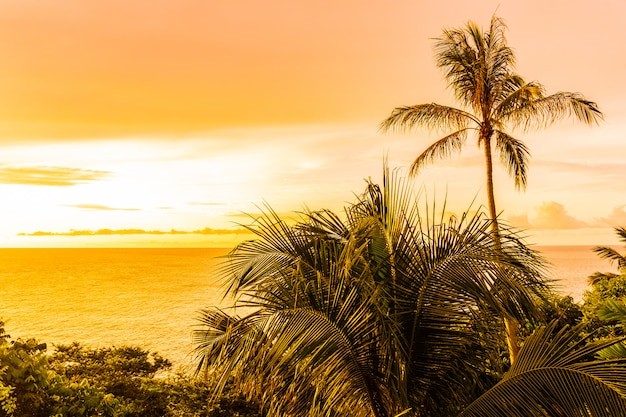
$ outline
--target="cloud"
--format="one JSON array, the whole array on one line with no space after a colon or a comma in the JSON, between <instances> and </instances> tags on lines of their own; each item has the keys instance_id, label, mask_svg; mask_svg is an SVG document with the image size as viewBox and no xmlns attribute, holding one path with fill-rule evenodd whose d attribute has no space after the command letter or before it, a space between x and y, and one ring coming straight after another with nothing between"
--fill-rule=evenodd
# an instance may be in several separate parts
<instances>
[{"instance_id":1,"label":"cloud","mask_svg":"<svg viewBox=\"0 0 626 417\"><path fill-rule=\"evenodd\" d=\"M220 207L225 205L223 203L211 202L199 202L193 201L195 202L189 202L188 204L192 206L207 206L211 207L215 206Z\"/></svg>"},{"instance_id":2,"label":"cloud","mask_svg":"<svg viewBox=\"0 0 626 417\"><path fill-rule=\"evenodd\" d=\"M523 213L525 214L517 215L508 215L507 217L508 223L519 229L528 229L533 227L530 221L527 213Z\"/></svg>"},{"instance_id":3,"label":"cloud","mask_svg":"<svg viewBox=\"0 0 626 417\"><path fill-rule=\"evenodd\" d=\"M529 219L528 225L536 229L552 230L555 229L573 229L589 227L590 225L568 214L565 208L562 204L552 201L550 202L545 202L535 208L535 215Z\"/></svg>"},{"instance_id":4,"label":"cloud","mask_svg":"<svg viewBox=\"0 0 626 417\"><path fill-rule=\"evenodd\" d=\"M64 232L58 232L38 231L31 233L19 233L18 236L85 236L108 235L187 235L191 234L206 235L246 234L251 233L246 229L242 228L236 229L214 229L206 227L208 228L191 231L184 231L172 229L168 231L136 229L109 229L87 230L72 230Z\"/></svg>"},{"instance_id":5,"label":"cloud","mask_svg":"<svg viewBox=\"0 0 626 417\"><path fill-rule=\"evenodd\" d=\"M606 217L598 219L597 220L600 225L605 226L615 227L620 226L626 226L626 205L622 205L614 208L612 212Z\"/></svg>"},{"instance_id":6,"label":"cloud","mask_svg":"<svg viewBox=\"0 0 626 417\"><path fill-rule=\"evenodd\" d=\"M106 171L86 170L74 168L47 166L31 167L6 167L0 167L0 183L43 186L71 186L91 181L99 180L109 175L111 173Z\"/></svg>"},{"instance_id":7,"label":"cloud","mask_svg":"<svg viewBox=\"0 0 626 417\"><path fill-rule=\"evenodd\" d=\"M141 209L136 208L116 208L102 205L92 204L77 204L75 205L65 205L63 206L90 210L94 210L115 211L137 211Z\"/></svg>"}]
</instances>

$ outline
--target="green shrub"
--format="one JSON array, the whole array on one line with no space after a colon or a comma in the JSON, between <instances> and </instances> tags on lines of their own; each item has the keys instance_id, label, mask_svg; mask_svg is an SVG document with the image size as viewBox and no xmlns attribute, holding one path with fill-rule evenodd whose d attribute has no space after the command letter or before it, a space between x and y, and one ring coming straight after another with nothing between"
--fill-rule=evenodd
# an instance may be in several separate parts
<instances>
[{"instance_id":1,"label":"green shrub","mask_svg":"<svg viewBox=\"0 0 626 417\"><path fill-rule=\"evenodd\" d=\"M46 354L46 345L38 343L35 339L9 341L5 338L0 345L0 364L3 368L2 381L6 397L8 387L9 403L3 407L5 415L22 416L32 416L46 415L44 412L47 401L47 390L49 382L48 364ZM9 398L14 398L14 408L8 404L13 401Z\"/></svg>"},{"instance_id":2,"label":"green shrub","mask_svg":"<svg viewBox=\"0 0 626 417\"><path fill-rule=\"evenodd\" d=\"M0 320L0 416L23 417L85 417L89 416L120 417L221 417L229 416L259 417L258 406L246 402L242 396L227 390L221 398L209 406L210 388L203 381L182 373L171 373L172 363L158 354L133 346L98 348L89 348L77 343L56 346L52 352L47 352L47 346L32 339L12 341L4 329L4 323Z\"/></svg>"}]
</instances>

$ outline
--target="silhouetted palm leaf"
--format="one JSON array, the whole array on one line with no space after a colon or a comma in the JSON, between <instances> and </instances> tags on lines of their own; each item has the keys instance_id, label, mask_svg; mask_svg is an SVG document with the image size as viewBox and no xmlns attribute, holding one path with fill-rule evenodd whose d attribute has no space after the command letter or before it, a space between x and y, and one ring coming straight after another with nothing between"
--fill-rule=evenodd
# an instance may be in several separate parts
<instances>
[{"instance_id":1,"label":"silhouetted palm leaf","mask_svg":"<svg viewBox=\"0 0 626 417\"><path fill-rule=\"evenodd\" d=\"M221 271L238 310L248 314L237 318L217 309L202 311L200 327L194 333L199 367L216 385L216 396L230 377L238 389L262 402L271 415L327 415L386 416L419 406L432 415L446 415L451 405L468 403L473 396L463 385L476 375L483 357L489 356L483 337L497 338L501 329L490 324L504 316L526 319L536 313L535 302L546 289L540 278L541 261L506 230L501 245L495 244L489 231L491 221L480 213L446 221L433 212L422 215L408 182L385 171L382 187L371 183L356 203L346 208L345 220L327 210L302 214L302 221L289 226L270 211L249 227L260 239L243 243L232 251Z\"/></svg>"},{"instance_id":2,"label":"silhouetted palm leaf","mask_svg":"<svg viewBox=\"0 0 626 417\"><path fill-rule=\"evenodd\" d=\"M594 354L618 342L614 340L592 343L578 337L581 327L558 329L554 323L537 331L526 340L515 363L500 382L475 401L461 413L460 417L478 416L482 417L577 416L597 417L626 415L626 358L607 360L594 359Z\"/></svg>"},{"instance_id":3,"label":"silhouetted palm leaf","mask_svg":"<svg viewBox=\"0 0 626 417\"><path fill-rule=\"evenodd\" d=\"M616 263L619 271L621 274L626 273L626 257L613 248L597 246L592 250L599 255L603 259L607 259L611 264ZM619 276L619 274L608 272L604 273L596 272L587 278L590 285L594 285L602 280L615 278ZM615 227L614 229L617 234L620 241L626 244L626 228L622 227Z\"/></svg>"}]
</instances>

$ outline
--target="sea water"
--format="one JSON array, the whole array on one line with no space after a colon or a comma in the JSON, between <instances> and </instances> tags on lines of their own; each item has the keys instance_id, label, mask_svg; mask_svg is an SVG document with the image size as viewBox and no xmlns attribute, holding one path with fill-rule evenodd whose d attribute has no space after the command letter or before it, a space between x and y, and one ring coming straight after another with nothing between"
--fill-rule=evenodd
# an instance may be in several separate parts
<instances>
[{"instance_id":1,"label":"sea water","mask_svg":"<svg viewBox=\"0 0 626 417\"><path fill-rule=\"evenodd\" d=\"M136 345L161 354L180 366L189 366L192 361L192 348L191 333L200 309L210 306L226 306L230 302L223 299L223 293L215 273L216 265L228 249L179 248L151 249L48 249L0 249L0 319L5 320L5 330L14 338L35 338L50 345L70 343L76 341L94 347ZM610 265L593 253L591 247L573 246L554 246L550 247L536 247L550 263L549 278L557 280L561 293L571 295L579 302L587 288L587 276L594 272L611 270Z\"/></svg>"},{"instance_id":2,"label":"sea water","mask_svg":"<svg viewBox=\"0 0 626 417\"><path fill-rule=\"evenodd\" d=\"M192 349L191 334L199 310L207 306L221 304L223 293L213 273L219 256L226 254L228 249L152 249L0 249L0 316L5 322L5 330L13 337L33 337L42 342L64 344L77 341L94 347L136 345L158 352L178 364L189 362Z\"/></svg>"}]
</instances>

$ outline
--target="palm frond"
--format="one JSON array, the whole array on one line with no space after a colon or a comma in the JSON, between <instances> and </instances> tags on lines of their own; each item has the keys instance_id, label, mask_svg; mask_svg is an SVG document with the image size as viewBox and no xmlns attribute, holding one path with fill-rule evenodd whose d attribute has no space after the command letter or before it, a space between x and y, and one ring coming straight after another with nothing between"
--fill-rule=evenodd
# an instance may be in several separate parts
<instances>
[{"instance_id":1,"label":"palm frond","mask_svg":"<svg viewBox=\"0 0 626 417\"><path fill-rule=\"evenodd\" d=\"M513 50L508 46L505 34L507 28L504 20L494 15L492 18L489 31L487 35L486 48L488 52L487 58L488 62L487 66L489 69L488 79L492 80L492 85L499 85L509 78L511 70L515 65L516 59Z\"/></svg>"},{"instance_id":2,"label":"palm frond","mask_svg":"<svg viewBox=\"0 0 626 417\"><path fill-rule=\"evenodd\" d=\"M598 316L603 320L616 320L626 324L626 306L623 302L619 302L613 299L607 299L603 304L598 310Z\"/></svg>"},{"instance_id":3,"label":"palm frond","mask_svg":"<svg viewBox=\"0 0 626 417\"><path fill-rule=\"evenodd\" d=\"M536 82L526 83L522 77L516 74L509 74L498 86L498 90L494 92L494 100L495 104L491 116L501 127L510 122L515 128L520 122L517 114L528 106L532 106L534 102L540 99L544 96L544 87L540 84Z\"/></svg>"},{"instance_id":4,"label":"palm frond","mask_svg":"<svg viewBox=\"0 0 626 417\"><path fill-rule=\"evenodd\" d=\"M518 108L515 112L509 112L506 119L527 130L547 127L566 117L572 117L586 124L591 125L598 124L605 117L595 102L588 100L579 93L559 92L548 96L545 96L527 103L527 104Z\"/></svg>"},{"instance_id":5,"label":"palm frond","mask_svg":"<svg viewBox=\"0 0 626 417\"><path fill-rule=\"evenodd\" d=\"M462 110L447 106L441 105L434 103L411 106L397 107L392 111L391 115L380 124L380 130L384 132L389 131L409 131L417 127L423 127L441 132L445 132L463 130L473 123L477 124L478 120L471 114Z\"/></svg>"},{"instance_id":6,"label":"palm frond","mask_svg":"<svg viewBox=\"0 0 626 417\"><path fill-rule=\"evenodd\" d=\"M433 143L416 158L410 167L410 176L416 176L423 167L430 164L439 159L447 159L455 153L460 152L467 136L467 129L463 129L455 132L444 137Z\"/></svg>"},{"instance_id":7,"label":"palm frond","mask_svg":"<svg viewBox=\"0 0 626 417\"><path fill-rule=\"evenodd\" d=\"M614 230L618 236L618 237L622 243L626 244L626 228L621 226L617 226L619 227L615 227Z\"/></svg>"},{"instance_id":8,"label":"palm frond","mask_svg":"<svg viewBox=\"0 0 626 417\"><path fill-rule=\"evenodd\" d=\"M603 416L626 415L626 359L606 360L592 359L595 353L617 342L616 340L590 344L581 343L578 337L581 327L558 329L554 323L538 330L526 340L515 363L500 382L475 401L461 413L460 417L480 416L493 417L505 415L513 417L542 416Z\"/></svg>"},{"instance_id":9,"label":"palm frond","mask_svg":"<svg viewBox=\"0 0 626 417\"><path fill-rule=\"evenodd\" d=\"M608 261L612 264L616 262L619 270L626 269L626 257L618 252L618 251L612 248L608 247L603 247L597 246L593 250L600 258L610 260Z\"/></svg>"},{"instance_id":10,"label":"palm frond","mask_svg":"<svg viewBox=\"0 0 626 417\"><path fill-rule=\"evenodd\" d=\"M603 273L599 272L596 272L587 277L587 283L592 286L595 285L604 280L608 280L619 277L619 275L614 273L608 272Z\"/></svg>"},{"instance_id":11,"label":"palm frond","mask_svg":"<svg viewBox=\"0 0 626 417\"><path fill-rule=\"evenodd\" d=\"M435 45L435 54L437 66L443 70L445 78L448 80L448 86L452 90L459 101L465 105L471 107L473 103L478 87L479 80L476 76L476 68L477 52L474 44L473 46L466 31L462 30L450 30L448 29L443 31L443 36L437 39Z\"/></svg>"},{"instance_id":12,"label":"palm frond","mask_svg":"<svg viewBox=\"0 0 626 417\"><path fill-rule=\"evenodd\" d=\"M407 270L398 277L401 311L407 312L401 317L408 344L409 363L414 364L406 370L412 386L422 388L415 394L417 403L431 402L433 407L439 407L455 398L462 403L464 378L473 373L466 361L469 348L478 344L472 325L478 311L491 312L491 321L496 316L526 317L532 314L535 297L541 293L540 285L533 284L538 276L528 280L528 286L517 281L524 275L535 272L525 271L514 261L514 246L509 246L504 252L510 254L511 258L504 257L492 240L489 220L481 214L474 216L463 215L458 221L452 221L448 224L431 224L427 230L413 229L413 239L412 252L405 253L397 262Z\"/></svg>"},{"instance_id":13,"label":"palm frond","mask_svg":"<svg viewBox=\"0 0 626 417\"><path fill-rule=\"evenodd\" d=\"M614 299L607 299L602 304L597 311L599 318L606 321L618 321L622 326L626 324L626 306L623 301L618 301ZM598 352L598 356L603 359L626 358L626 342L621 342L607 347Z\"/></svg>"},{"instance_id":14,"label":"palm frond","mask_svg":"<svg viewBox=\"0 0 626 417\"><path fill-rule=\"evenodd\" d=\"M508 172L514 179L516 189L520 189L525 190L527 183L527 170L530 153L528 149L524 143L501 131L495 131L495 139L496 147L499 152L501 161L505 166Z\"/></svg>"}]
</instances>

